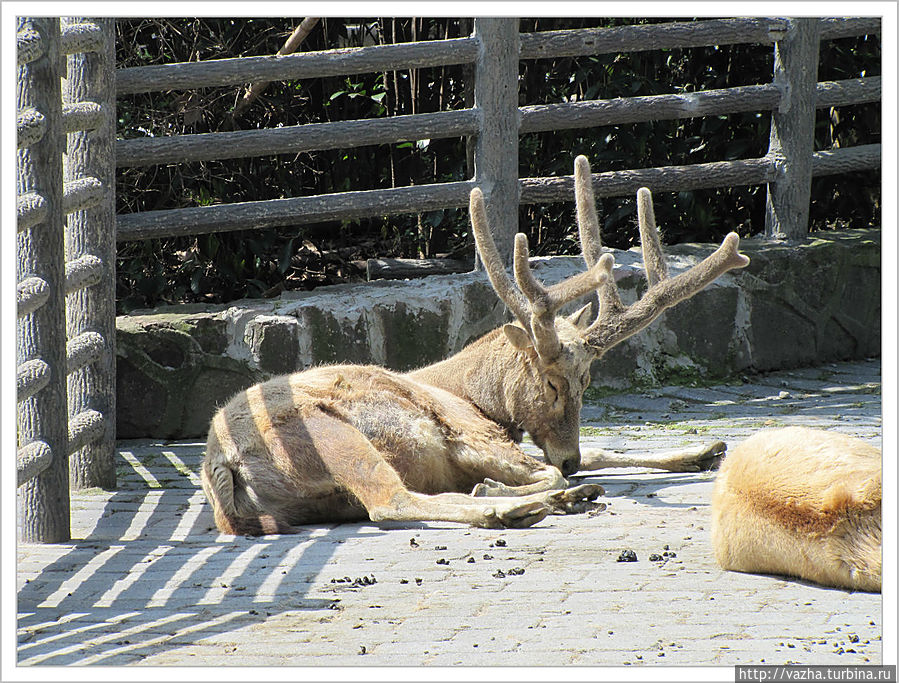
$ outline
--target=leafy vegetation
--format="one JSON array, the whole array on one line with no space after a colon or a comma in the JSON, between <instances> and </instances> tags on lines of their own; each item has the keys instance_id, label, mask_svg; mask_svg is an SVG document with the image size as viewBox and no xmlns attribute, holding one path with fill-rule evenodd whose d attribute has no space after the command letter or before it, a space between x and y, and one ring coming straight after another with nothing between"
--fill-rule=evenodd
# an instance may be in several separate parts
<instances>
[{"instance_id":1,"label":"leafy vegetation","mask_svg":"<svg viewBox=\"0 0 899 683\"><path fill-rule=\"evenodd\" d=\"M471 256L467 212L446 210L406 216L382 217L281 228L129 242L119 246L118 296L120 312L163 303L232 301L360 278L355 261L371 257ZM119 213L462 180L472 175L464 138L263 157L118 169L116 190ZM274 83L238 118L230 115L244 88L228 87L146 93L118 98L118 137L127 138L261 128L449 110L472 106L470 66L455 66ZM770 46L738 45L520 62L520 105L702 90L770 82L774 60ZM614 170L764 156L768 146L769 114L747 113L725 116L547 132L520 136L520 177L570 174L574 155L587 154L596 170ZM117 21L117 67L274 54L301 19L131 18ZM765 188L759 185L660 195L656 209L665 242L715 241L732 229L744 236L760 232L764 226ZM306 37L302 50L461 37L471 34L471 19L421 18L326 18ZM880 219L880 176L876 171L818 178L813 182L812 229L877 226ZM818 112L816 149L880 142L880 108L878 103ZM572 205L522 205L519 222L538 254L577 252ZM880 74L880 43L876 35L822 42L819 81ZM637 243L633 198L600 199L604 243L623 249ZM524 18L519 27L524 32L669 21L664 19Z\"/></svg>"}]
</instances>

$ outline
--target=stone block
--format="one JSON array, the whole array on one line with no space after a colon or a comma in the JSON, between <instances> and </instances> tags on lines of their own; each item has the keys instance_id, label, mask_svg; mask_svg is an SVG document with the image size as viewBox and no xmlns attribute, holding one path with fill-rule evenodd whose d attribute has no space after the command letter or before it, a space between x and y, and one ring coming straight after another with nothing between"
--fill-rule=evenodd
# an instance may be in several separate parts
<instances>
[{"instance_id":1,"label":"stone block","mask_svg":"<svg viewBox=\"0 0 899 683\"><path fill-rule=\"evenodd\" d=\"M324 287L308 292L287 292L277 299L240 301L224 306L169 306L117 319L118 437L195 438L204 436L212 412L235 393L264 378L327 363L380 364L401 372L443 359L510 318L482 271L407 281L385 281ZM740 249L752 259L746 270L727 274L691 299L669 310L643 331L610 350L591 368L595 387L619 390L639 385L673 383L725 376L739 372L801 367L834 360L862 358L880 354L880 231L863 230L820 234L791 245L744 239ZM639 250L615 251L615 277L624 303L633 302L646 289ZM548 285L581 271L584 262L577 256L532 258L532 270ZM681 244L666 248L673 276L710 254L716 245ZM563 312L569 313L584 303L571 302Z\"/></svg>"}]
</instances>

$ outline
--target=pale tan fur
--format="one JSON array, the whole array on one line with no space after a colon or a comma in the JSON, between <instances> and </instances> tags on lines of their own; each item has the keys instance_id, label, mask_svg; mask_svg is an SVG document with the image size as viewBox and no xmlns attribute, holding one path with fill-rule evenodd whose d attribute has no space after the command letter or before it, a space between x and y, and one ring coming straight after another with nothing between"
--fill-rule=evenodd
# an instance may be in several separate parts
<instances>
[{"instance_id":1,"label":"pale tan fur","mask_svg":"<svg viewBox=\"0 0 899 683\"><path fill-rule=\"evenodd\" d=\"M867 591L881 590L881 451L863 441L837 433L798 427L760 431L735 447L724 460L716 480L712 503L712 541L719 566L729 570L787 575L803 578L824 585Z\"/></svg>"},{"instance_id":2,"label":"pale tan fur","mask_svg":"<svg viewBox=\"0 0 899 683\"><path fill-rule=\"evenodd\" d=\"M667 308L699 291L722 273L745 266L749 260L737 253L738 238L732 233L715 253L683 274L668 280L656 230L646 228L648 190L641 190L641 232L652 285L642 299L629 307L622 306L611 273L612 255L602 254L597 220L583 205L594 200L587 161L579 157L576 163L576 198L587 271L547 288L530 274L526 238L516 235L514 272L517 288L507 275L488 228L480 189L472 190L470 209L477 247L493 286L518 320L487 334L447 360L403 375L376 366L329 366L278 377L237 394L212 420L202 472L203 486L222 532L252 534L293 531L294 525L355 519L451 521L490 527L532 525L551 512L571 510L603 493L597 484L568 488L565 477L580 469L579 426L583 394L589 383L591 363L615 344L646 326ZM647 466L694 471L722 453L720 442L710 448L641 462ZM555 315L563 305L598 289L601 310L593 322L588 306L565 318ZM619 458L594 450L583 463L593 469L619 464ZM546 464L528 456L518 445L525 431L544 452Z\"/></svg>"}]
</instances>

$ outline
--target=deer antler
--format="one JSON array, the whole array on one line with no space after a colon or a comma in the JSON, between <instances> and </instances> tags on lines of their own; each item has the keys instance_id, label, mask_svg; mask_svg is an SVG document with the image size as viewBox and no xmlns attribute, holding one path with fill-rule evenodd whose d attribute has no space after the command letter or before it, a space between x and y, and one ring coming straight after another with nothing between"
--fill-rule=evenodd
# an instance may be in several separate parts
<instances>
[{"instance_id":1,"label":"deer antler","mask_svg":"<svg viewBox=\"0 0 899 683\"><path fill-rule=\"evenodd\" d=\"M475 187L470 193L470 214L477 248L488 276L497 294L519 321L530 336L540 357L547 362L557 357L562 347L555 329L555 313L568 302L581 297L603 285L603 280L609 277L610 270L598 262L588 270L548 287L537 281L529 267L529 254L527 238L522 232L515 235L513 268L518 289L514 287L504 268L488 225L482 191Z\"/></svg>"},{"instance_id":2,"label":"deer antler","mask_svg":"<svg viewBox=\"0 0 899 683\"><path fill-rule=\"evenodd\" d=\"M649 288L641 299L628 307L623 307L612 272L613 259L609 253L598 257L601 248L589 164L585 157L579 156L575 163L575 190L579 228L585 260L590 267L594 262L607 274L599 288L600 311L596 319L583 333L586 342L599 356L616 344L646 327L666 309L694 295L725 272L748 265L749 258L738 253L739 238L736 233L728 234L718 249L703 261L676 277L669 278L655 223L651 194L647 188L640 188L637 193L638 217L643 257Z\"/></svg>"}]
</instances>

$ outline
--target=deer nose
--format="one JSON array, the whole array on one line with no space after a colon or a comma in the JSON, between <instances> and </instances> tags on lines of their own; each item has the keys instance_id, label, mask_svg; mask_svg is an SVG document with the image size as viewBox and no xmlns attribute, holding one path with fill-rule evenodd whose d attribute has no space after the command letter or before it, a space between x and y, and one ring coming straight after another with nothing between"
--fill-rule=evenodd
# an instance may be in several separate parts
<instances>
[{"instance_id":1,"label":"deer nose","mask_svg":"<svg viewBox=\"0 0 899 683\"><path fill-rule=\"evenodd\" d=\"M577 456L563 460L560 469L563 476L567 478L578 471L580 467L580 458Z\"/></svg>"}]
</instances>

